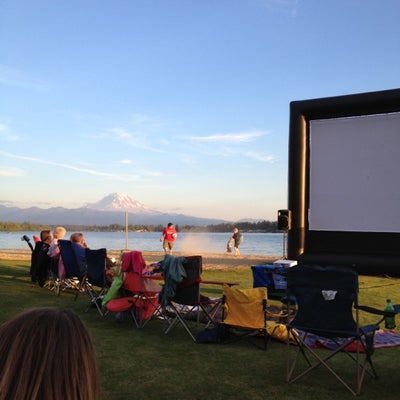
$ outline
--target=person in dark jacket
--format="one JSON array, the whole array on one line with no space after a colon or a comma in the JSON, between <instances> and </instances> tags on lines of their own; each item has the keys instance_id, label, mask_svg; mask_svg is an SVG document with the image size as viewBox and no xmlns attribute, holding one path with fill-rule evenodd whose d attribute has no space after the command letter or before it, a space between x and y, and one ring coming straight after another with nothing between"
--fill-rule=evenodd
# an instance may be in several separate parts
<instances>
[{"instance_id":1,"label":"person in dark jacket","mask_svg":"<svg viewBox=\"0 0 400 400\"><path fill-rule=\"evenodd\" d=\"M243 237L242 233L239 231L237 227L236 226L233 230L233 234L231 238L234 242L234 254L235 256L239 256L240 255L239 246L242 243Z\"/></svg>"},{"instance_id":2,"label":"person in dark jacket","mask_svg":"<svg viewBox=\"0 0 400 400\"><path fill-rule=\"evenodd\" d=\"M51 264L51 258L47 255L49 248L52 241L52 234L50 230L43 230L40 234L40 238L41 240L35 243L35 247L31 255L31 264L30 273L32 282L36 283L37 282L39 286L43 287L48 276Z\"/></svg>"}]
</instances>

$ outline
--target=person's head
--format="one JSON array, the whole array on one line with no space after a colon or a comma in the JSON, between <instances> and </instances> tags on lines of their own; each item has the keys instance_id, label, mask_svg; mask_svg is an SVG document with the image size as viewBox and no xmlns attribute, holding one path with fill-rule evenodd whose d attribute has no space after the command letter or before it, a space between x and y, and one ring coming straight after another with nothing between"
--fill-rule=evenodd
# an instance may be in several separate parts
<instances>
[{"instance_id":1,"label":"person's head","mask_svg":"<svg viewBox=\"0 0 400 400\"><path fill-rule=\"evenodd\" d=\"M83 247L87 247L86 246L83 234L78 232L75 232L77 233L73 233L70 237L70 240L71 242L79 245Z\"/></svg>"},{"instance_id":2,"label":"person's head","mask_svg":"<svg viewBox=\"0 0 400 400\"><path fill-rule=\"evenodd\" d=\"M233 232L233 233L237 233L238 232L238 228L236 227L234 227Z\"/></svg>"},{"instance_id":3,"label":"person's head","mask_svg":"<svg viewBox=\"0 0 400 400\"><path fill-rule=\"evenodd\" d=\"M99 382L97 362L90 334L80 319L73 311L53 308L34 308L21 313L0 326L0 400L13 399L28 400L33 399L50 400L54 399L75 400L97 400L99 396Z\"/></svg>"},{"instance_id":4,"label":"person's head","mask_svg":"<svg viewBox=\"0 0 400 400\"><path fill-rule=\"evenodd\" d=\"M58 227L56 227L54 231L54 239L60 240L58 239L63 239L66 233L66 229L64 227L60 226Z\"/></svg>"},{"instance_id":5,"label":"person's head","mask_svg":"<svg viewBox=\"0 0 400 400\"><path fill-rule=\"evenodd\" d=\"M167 226L169 227L167 228L172 228L173 227L173 223L169 222Z\"/></svg>"},{"instance_id":6,"label":"person's head","mask_svg":"<svg viewBox=\"0 0 400 400\"><path fill-rule=\"evenodd\" d=\"M42 230L40 233L40 240L43 242L49 243L53 240L51 230Z\"/></svg>"}]
</instances>

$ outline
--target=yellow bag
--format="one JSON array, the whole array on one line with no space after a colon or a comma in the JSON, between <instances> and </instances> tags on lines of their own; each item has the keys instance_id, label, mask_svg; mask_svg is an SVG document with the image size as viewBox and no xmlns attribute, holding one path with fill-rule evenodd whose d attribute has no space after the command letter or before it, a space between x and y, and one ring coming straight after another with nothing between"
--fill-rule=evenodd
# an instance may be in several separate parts
<instances>
[{"instance_id":1,"label":"yellow bag","mask_svg":"<svg viewBox=\"0 0 400 400\"><path fill-rule=\"evenodd\" d=\"M267 330L269 335L273 338L283 342L287 342L288 338L288 331L285 325L283 324L274 324L272 325L267 325ZM298 336L297 332L293 331L292 332L290 336L290 342L295 342L294 335Z\"/></svg>"}]
</instances>

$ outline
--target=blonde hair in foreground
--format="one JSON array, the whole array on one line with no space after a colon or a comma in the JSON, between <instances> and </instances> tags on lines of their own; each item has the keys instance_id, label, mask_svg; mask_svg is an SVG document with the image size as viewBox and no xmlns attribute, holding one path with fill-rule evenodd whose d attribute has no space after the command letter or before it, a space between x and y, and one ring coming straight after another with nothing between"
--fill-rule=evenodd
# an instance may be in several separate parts
<instances>
[{"instance_id":1,"label":"blonde hair in foreground","mask_svg":"<svg viewBox=\"0 0 400 400\"><path fill-rule=\"evenodd\" d=\"M99 384L97 363L91 338L86 328L80 319L73 311L53 308L35 308L23 312L0 326L0 400L32 400L36 399L45 400L99 400Z\"/></svg>"}]
</instances>

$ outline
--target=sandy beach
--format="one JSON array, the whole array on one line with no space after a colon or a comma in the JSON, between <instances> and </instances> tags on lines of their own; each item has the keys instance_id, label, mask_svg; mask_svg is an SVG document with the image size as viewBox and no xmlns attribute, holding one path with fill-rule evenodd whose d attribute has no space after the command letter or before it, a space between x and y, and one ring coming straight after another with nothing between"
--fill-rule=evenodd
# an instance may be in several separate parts
<instances>
[{"instance_id":1,"label":"sandy beach","mask_svg":"<svg viewBox=\"0 0 400 400\"><path fill-rule=\"evenodd\" d=\"M217 269L240 268L248 268L252 265L267 264L271 263L279 258L279 256L245 255L236 257L230 254L204 253L205 254L198 254L203 256L203 269ZM0 259L5 260L30 260L31 252L29 249L0 249ZM158 251L143 251L143 255L147 263L157 262L163 259L165 253ZM118 258L120 254L120 250L108 250L108 256ZM177 252L173 256L183 256L196 255L191 253L190 254Z\"/></svg>"}]
</instances>

